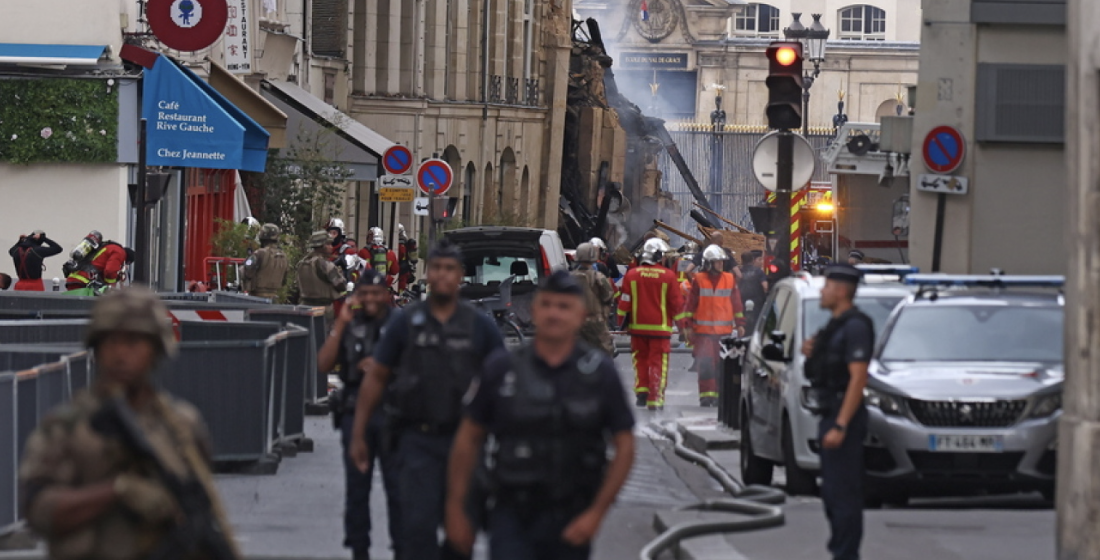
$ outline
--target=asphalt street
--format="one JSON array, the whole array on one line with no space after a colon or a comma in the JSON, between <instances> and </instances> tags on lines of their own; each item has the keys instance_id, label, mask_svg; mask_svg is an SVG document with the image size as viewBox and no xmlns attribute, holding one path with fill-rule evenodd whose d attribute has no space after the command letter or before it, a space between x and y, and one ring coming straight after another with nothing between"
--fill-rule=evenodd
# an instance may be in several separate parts
<instances>
[{"instance_id":1,"label":"asphalt street","mask_svg":"<svg viewBox=\"0 0 1100 560\"><path fill-rule=\"evenodd\" d=\"M284 459L276 476L219 476L217 481L242 548L249 558L291 558L314 559L351 558L342 545L343 478L339 441L327 418L310 418L306 431L316 444L315 451ZM1037 494L997 498L917 500L906 508L866 511L865 558L877 560L968 560L1018 558L1051 558L1054 553L1054 512ZM687 371L691 356L675 353L672 359L666 410L659 413L637 411L639 443L634 471L615 508L607 518L596 543L593 558L601 560L636 559L642 547L655 536L654 514L704 499L722 497L721 489L700 469L674 456L670 442L647 427L653 422L714 415L716 411L697 407L696 374ZM724 548L714 549L710 558L732 560L805 560L826 558L827 528L820 500L813 498L794 498L785 506L786 524L780 528L728 536ZM390 558L381 481L376 478L372 501L374 524L372 558ZM711 455L737 477L737 450L712 451ZM633 384L628 354L616 359L628 391ZM475 557L485 558L484 542ZM784 483L781 468L776 477L776 484Z\"/></svg>"}]
</instances>

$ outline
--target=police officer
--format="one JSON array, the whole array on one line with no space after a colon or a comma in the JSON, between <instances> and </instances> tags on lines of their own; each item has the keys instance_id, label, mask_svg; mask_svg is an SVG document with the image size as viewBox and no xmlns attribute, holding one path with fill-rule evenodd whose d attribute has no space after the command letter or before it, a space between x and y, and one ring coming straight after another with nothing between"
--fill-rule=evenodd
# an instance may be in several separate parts
<instances>
[{"instance_id":1,"label":"police officer","mask_svg":"<svg viewBox=\"0 0 1100 560\"><path fill-rule=\"evenodd\" d=\"M286 255L278 246L280 230L275 224L268 223L261 227L258 237L261 247L246 260L243 275L243 288L248 294L258 297L272 299L276 298L279 291L284 285L289 266Z\"/></svg>"},{"instance_id":2,"label":"police officer","mask_svg":"<svg viewBox=\"0 0 1100 560\"><path fill-rule=\"evenodd\" d=\"M833 314L830 322L812 338L804 343L802 350L807 357L806 373L811 382L822 416L819 427L821 454L822 496L831 531L828 549L835 560L858 560L863 528L863 443L868 427L868 414L863 402L863 393L868 377L868 366L874 344L873 324L870 319L853 304L861 273L851 265L836 265L826 270L826 282L821 291L820 306Z\"/></svg>"},{"instance_id":3,"label":"police officer","mask_svg":"<svg viewBox=\"0 0 1100 560\"><path fill-rule=\"evenodd\" d=\"M373 415L366 434L370 456L366 472L361 472L352 461L349 454L357 398L365 369L381 335L392 305L392 299L383 275L368 268L359 278L354 291L336 319L332 332L318 354L318 367L323 371L336 371L344 385L342 390L329 396L336 426L341 430L344 455L346 488L345 501L345 536L344 545L353 550L353 560L369 560L371 522L370 495L375 458L380 463L386 498L390 537L396 553L400 534L399 527L400 517L397 490L397 466L394 455L382 444L385 427L385 416L380 410Z\"/></svg>"},{"instance_id":4,"label":"police officer","mask_svg":"<svg viewBox=\"0 0 1100 560\"><path fill-rule=\"evenodd\" d=\"M392 312L367 370L367 374L359 393L351 442L351 456L361 473L368 469L369 448L366 436L371 418L385 391L385 406L391 439L401 466L397 490L401 499L401 535L398 540L402 558L410 560L432 560L453 557L453 548L439 542L437 532L443 523L443 505L446 489L448 455L462 415L462 398L477 374L482 371L485 358L495 350L503 347L503 339L493 320L458 297L465 269L463 257L458 247L445 240L431 249L428 256L426 274L429 290L429 299Z\"/></svg>"},{"instance_id":5,"label":"police officer","mask_svg":"<svg viewBox=\"0 0 1100 560\"><path fill-rule=\"evenodd\" d=\"M334 318L333 303L344 295L347 287L343 275L328 258L330 250L330 237L325 231L316 231L311 235L309 246L312 250L297 266L296 271L301 304L310 306L325 307L326 328L330 327Z\"/></svg>"},{"instance_id":6,"label":"police officer","mask_svg":"<svg viewBox=\"0 0 1100 560\"><path fill-rule=\"evenodd\" d=\"M488 516L491 560L582 560L589 557L592 540L630 472L634 456L633 419L620 377L609 355L580 341L578 335L587 315L582 286L565 271L557 271L541 283L531 310L536 334L532 344L511 352L499 349L487 360L483 376L473 390L452 451L447 508L447 531L450 541L467 553L472 549L475 533L463 507L469 482L487 435L495 436L489 476L494 493L493 507ZM607 463L607 441L615 448L614 458Z\"/></svg>"},{"instance_id":7,"label":"police officer","mask_svg":"<svg viewBox=\"0 0 1100 560\"><path fill-rule=\"evenodd\" d=\"M230 527L223 515L208 466L210 446L208 434L196 409L157 390L151 376L159 360L175 352L176 345L166 309L153 293L143 288L131 287L109 292L95 303L85 341L95 354L96 378L92 386L46 417L28 440L20 472L27 523L46 540L50 558L109 558L123 560L147 558L164 554L166 546L183 558L238 558ZM183 518L197 521L200 514L206 522L200 525L222 536L219 549L186 550L196 539L167 540ZM156 463L193 492L203 492L211 500L210 508L181 508L179 497L151 465ZM134 447L132 442L140 437L156 459ZM123 408L127 410L130 422L121 421Z\"/></svg>"}]
</instances>

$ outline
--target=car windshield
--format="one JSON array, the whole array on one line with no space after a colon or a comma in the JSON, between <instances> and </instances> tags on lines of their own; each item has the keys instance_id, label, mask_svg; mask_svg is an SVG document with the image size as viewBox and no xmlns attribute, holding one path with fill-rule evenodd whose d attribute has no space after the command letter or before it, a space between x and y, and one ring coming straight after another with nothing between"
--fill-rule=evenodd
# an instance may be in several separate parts
<instances>
[{"instance_id":1,"label":"car windshield","mask_svg":"<svg viewBox=\"0 0 1100 560\"><path fill-rule=\"evenodd\" d=\"M1061 362L1063 358L1063 309L1059 306L930 305L909 307L901 311L882 349L880 358L884 361L990 361Z\"/></svg>"},{"instance_id":2,"label":"car windshield","mask_svg":"<svg viewBox=\"0 0 1100 560\"><path fill-rule=\"evenodd\" d=\"M854 304L858 307L872 319L876 333L880 333L884 324L895 307L903 298L899 296L875 296L861 297L857 295ZM807 299L804 303L804 336L808 337L825 327L831 316L831 312L820 308L819 299Z\"/></svg>"}]
</instances>

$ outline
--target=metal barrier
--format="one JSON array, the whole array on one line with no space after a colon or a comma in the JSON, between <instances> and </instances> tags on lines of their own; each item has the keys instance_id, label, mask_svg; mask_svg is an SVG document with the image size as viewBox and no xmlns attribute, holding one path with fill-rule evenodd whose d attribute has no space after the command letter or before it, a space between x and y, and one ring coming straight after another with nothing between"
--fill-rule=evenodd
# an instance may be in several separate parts
<instances>
[{"instance_id":1,"label":"metal barrier","mask_svg":"<svg viewBox=\"0 0 1100 560\"><path fill-rule=\"evenodd\" d=\"M78 343L82 341L88 319L62 319L60 320L17 321L0 321L0 343L7 344L15 343L19 344L64 343Z\"/></svg>"},{"instance_id":2,"label":"metal barrier","mask_svg":"<svg viewBox=\"0 0 1100 560\"><path fill-rule=\"evenodd\" d=\"M270 306L260 309L251 309L246 311L247 318L252 321L275 321L280 323L297 325L307 330L312 343L307 354L305 366L306 376L305 398L306 402L315 402L327 397L327 372L318 372L316 356L319 350L323 345L327 333L325 328L323 308L303 306Z\"/></svg>"}]
</instances>

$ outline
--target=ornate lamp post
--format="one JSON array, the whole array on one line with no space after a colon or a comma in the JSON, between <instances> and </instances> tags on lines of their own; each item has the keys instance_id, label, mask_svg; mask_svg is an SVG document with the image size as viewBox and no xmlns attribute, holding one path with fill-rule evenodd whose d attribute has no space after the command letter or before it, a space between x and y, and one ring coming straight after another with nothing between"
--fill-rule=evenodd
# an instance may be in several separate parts
<instances>
[{"instance_id":1,"label":"ornate lamp post","mask_svg":"<svg viewBox=\"0 0 1100 560\"><path fill-rule=\"evenodd\" d=\"M803 78L803 135L808 136L808 114L810 94L810 90L815 80L820 74L820 67L824 60L830 31L824 27L820 20L822 14L811 14L814 20L810 27L806 28L800 21L801 13L793 13L794 22L788 27L783 30L786 40L796 40L803 43L806 60L813 62L813 71L807 70Z\"/></svg>"},{"instance_id":2,"label":"ornate lamp post","mask_svg":"<svg viewBox=\"0 0 1100 560\"><path fill-rule=\"evenodd\" d=\"M727 118L726 113L722 108L722 99L726 86L715 83L710 86L716 92L715 101L716 108L711 114L712 136L712 168L711 172L712 196L711 205L717 209L725 206L721 202L720 195L723 191L723 168L722 133L724 132Z\"/></svg>"}]
</instances>

